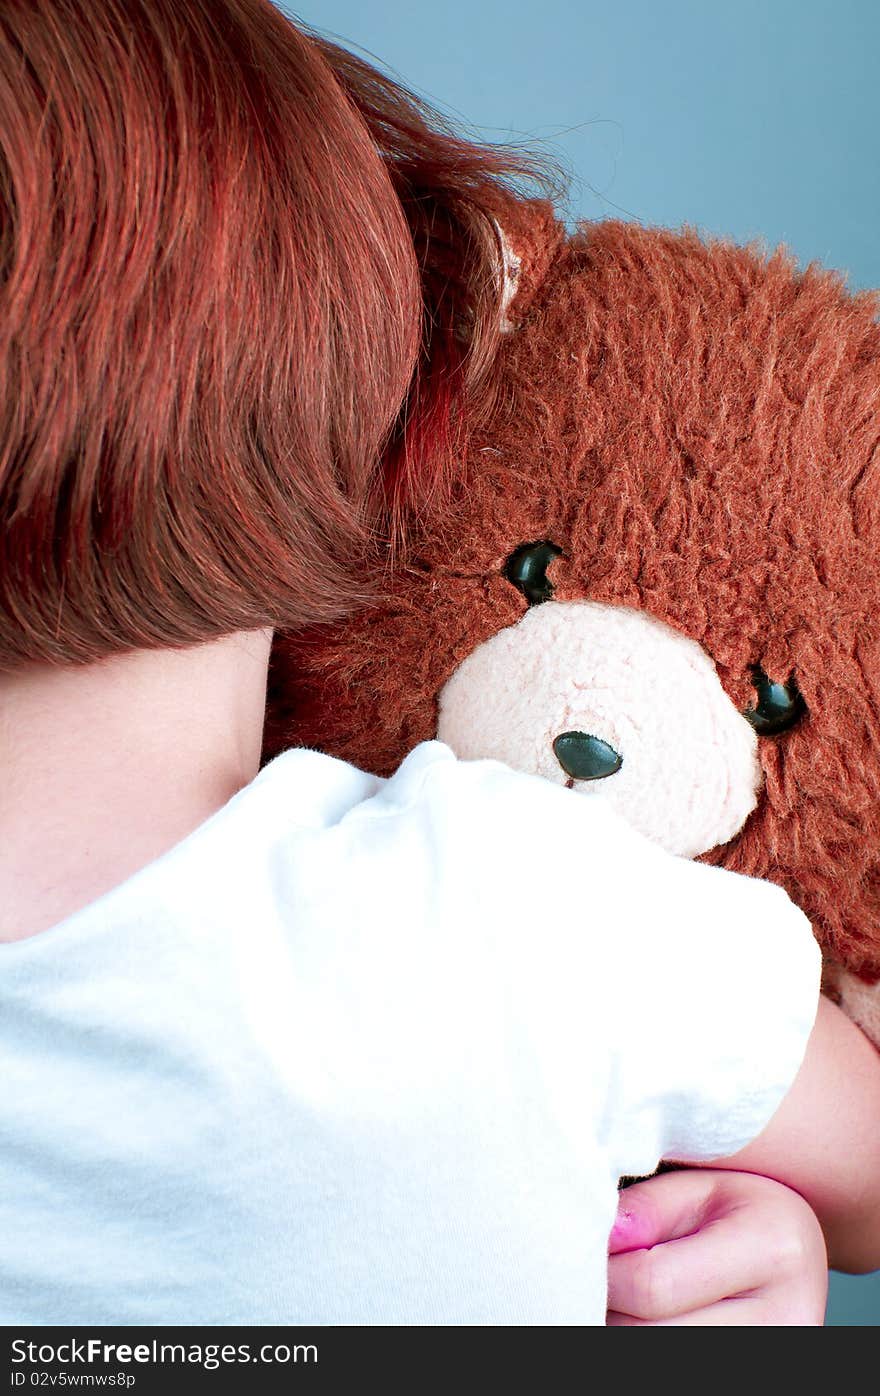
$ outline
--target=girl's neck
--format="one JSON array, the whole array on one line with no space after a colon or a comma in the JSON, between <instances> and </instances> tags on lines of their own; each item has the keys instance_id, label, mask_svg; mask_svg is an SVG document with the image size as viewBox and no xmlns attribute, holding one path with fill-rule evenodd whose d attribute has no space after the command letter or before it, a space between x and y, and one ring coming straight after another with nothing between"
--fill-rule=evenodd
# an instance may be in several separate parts
<instances>
[{"instance_id":1,"label":"girl's neck","mask_svg":"<svg viewBox=\"0 0 880 1396\"><path fill-rule=\"evenodd\" d=\"M83 667L34 666L0 678L0 942L36 935L97 899L186 837L254 778L259 767L271 631L240 633L188 650L137 651Z\"/></svg>"}]
</instances>

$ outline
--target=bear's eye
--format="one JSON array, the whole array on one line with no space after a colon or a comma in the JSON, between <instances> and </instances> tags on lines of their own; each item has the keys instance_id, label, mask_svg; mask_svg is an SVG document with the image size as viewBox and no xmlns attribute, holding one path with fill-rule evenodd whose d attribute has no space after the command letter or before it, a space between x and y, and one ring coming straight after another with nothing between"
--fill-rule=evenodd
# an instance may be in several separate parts
<instances>
[{"instance_id":1,"label":"bear's eye","mask_svg":"<svg viewBox=\"0 0 880 1396\"><path fill-rule=\"evenodd\" d=\"M540 604L552 598L555 589L546 574L548 565L562 553L562 549L547 540L522 545L515 549L508 558L503 570L505 578L521 592L530 606Z\"/></svg>"},{"instance_id":2,"label":"bear's eye","mask_svg":"<svg viewBox=\"0 0 880 1396\"><path fill-rule=\"evenodd\" d=\"M793 674L786 684L773 682L758 665L751 670L751 680L757 694L757 703L745 710L743 715L759 736L771 736L780 734L795 725L808 711Z\"/></svg>"}]
</instances>

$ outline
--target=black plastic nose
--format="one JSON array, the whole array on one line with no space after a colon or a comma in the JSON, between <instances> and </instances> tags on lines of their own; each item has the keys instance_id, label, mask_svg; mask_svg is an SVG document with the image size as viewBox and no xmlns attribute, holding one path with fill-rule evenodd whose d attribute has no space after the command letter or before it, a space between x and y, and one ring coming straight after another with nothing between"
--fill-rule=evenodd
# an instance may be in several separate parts
<instances>
[{"instance_id":1,"label":"black plastic nose","mask_svg":"<svg viewBox=\"0 0 880 1396\"><path fill-rule=\"evenodd\" d=\"M563 769L571 778L578 780L595 780L604 778L617 772L622 767L622 757L606 742L592 735L576 731L570 731L558 735L553 743L553 750Z\"/></svg>"}]
</instances>

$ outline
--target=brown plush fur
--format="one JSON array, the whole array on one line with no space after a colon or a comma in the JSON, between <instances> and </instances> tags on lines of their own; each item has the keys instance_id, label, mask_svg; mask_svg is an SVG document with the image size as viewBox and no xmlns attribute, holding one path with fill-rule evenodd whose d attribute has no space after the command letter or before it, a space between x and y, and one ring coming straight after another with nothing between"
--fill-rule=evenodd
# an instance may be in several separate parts
<instances>
[{"instance_id":1,"label":"brown plush fur","mask_svg":"<svg viewBox=\"0 0 880 1396\"><path fill-rule=\"evenodd\" d=\"M425 537L392 584L386 604L344 626L277 643L272 667L267 756L294 742L315 745L381 774L391 771L410 747L435 732L437 694L465 656L493 633L519 620L526 603L501 573L506 557L521 543L550 539L565 551L550 570L559 600L582 598L644 609L699 642L715 662L722 684L738 709L754 698L749 669L756 664L780 682L795 674L810 714L797 728L759 743L765 782L757 810L733 841L706 858L781 883L809 915L829 956L870 979L880 976L880 342L876 297L848 294L838 275L812 267L800 273L789 257L616 222L588 226L564 244L544 216L526 261L544 273L503 345L493 417L470 442L455 500L427 524Z\"/></svg>"}]
</instances>

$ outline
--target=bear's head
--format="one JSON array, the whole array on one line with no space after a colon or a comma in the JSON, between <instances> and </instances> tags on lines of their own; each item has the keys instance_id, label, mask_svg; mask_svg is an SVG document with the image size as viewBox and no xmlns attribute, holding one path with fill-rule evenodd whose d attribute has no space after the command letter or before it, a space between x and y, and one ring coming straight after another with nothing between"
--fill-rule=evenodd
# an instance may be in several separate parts
<instances>
[{"instance_id":1,"label":"bear's head","mask_svg":"<svg viewBox=\"0 0 880 1396\"><path fill-rule=\"evenodd\" d=\"M454 498L427 520L418 545L394 577L385 603L340 627L277 639L271 673L267 756L292 743L313 745L384 775L417 742L439 735L463 758L490 756L571 787L574 796L607 798L637 827L672 851L780 882L811 919L830 965L845 969L849 1009L880 1041L879 997L865 987L880 977L880 332L875 295L849 293L837 274L721 241L609 221L557 242L538 286L508 308L491 418L468 441ZM534 265L523 228L522 255L507 260Z\"/></svg>"}]
</instances>

